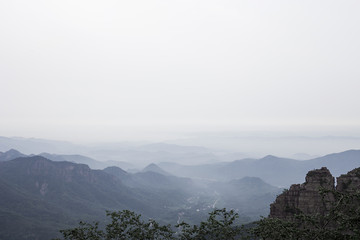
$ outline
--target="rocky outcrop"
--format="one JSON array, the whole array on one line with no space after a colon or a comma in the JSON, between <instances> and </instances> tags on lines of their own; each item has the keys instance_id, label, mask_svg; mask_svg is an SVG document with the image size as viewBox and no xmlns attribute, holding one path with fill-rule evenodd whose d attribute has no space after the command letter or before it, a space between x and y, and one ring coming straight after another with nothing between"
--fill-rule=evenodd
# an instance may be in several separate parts
<instances>
[{"instance_id":1,"label":"rocky outcrop","mask_svg":"<svg viewBox=\"0 0 360 240\"><path fill-rule=\"evenodd\" d=\"M347 173L342 175L337 178L337 183L336 190L342 192L352 192L358 190L360 190L360 168L357 168Z\"/></svg>"},{"instance_id":2,"label":"rocky outcrop","mask_svg":"<svg viewBox=\"0 0 360 240\"><path fill-rule=\"evenodd\" d=\"M330 172L327 168L323 167L323 168L315 170L308 172L305 179L305 183L301 184L295 184L291 186L289 190L286 190L276 198L275 202L270 205L270 217L281 218L292 218L296 214L302 213L307 214L314 213L314 212L318 213L323 214L331 208L329 201L332 201L332 196L329 194L322 196L319 191L320 188L331 190L335 189L334 177L332 176Z\"/></svg>"},{"instance_id":3,"label":"rocky outcrop","mask_svg":"<svg viewBox=\"0 0 360 240\"><path fill-rule=\"evenodd\" d=\"M331 190L335 190L335 186L334 179L330 172L327 168L323 167L323 168L314 170L308 172L305 179L305 183L301 184L295 184L291 186L289 190L284 190L284 192L277 197L274 203L270 205L270 217L285 219L291 219L296 214L302 213L307 214L315 214L313 213L325 214L331 208L334 197L331 192L322 195L319 191L321 189Z\"/></svg>"},{"instance_id":4,"label":"rocky outcrop","mask_svg":"<svg viewBox=\"0 0 360 240\"><path fill-rule=\"evenodd\" d=\"M360 191L360 168L357 168L347 173L337 177L337 184L335 188L334 178L326 167L314 170L308 172L305 179L305 183L301 184L295 184L290 187L290 189L286 190L276 198L275 202L270 205L270 213L269 217L284 219L292 219L295 214L303 213L304 214L318 214L323 215L328 212L335 202L334 190L341 193ZM331 190L328 192L320 194L320 189Z\"/></svg>"}]
</instances>

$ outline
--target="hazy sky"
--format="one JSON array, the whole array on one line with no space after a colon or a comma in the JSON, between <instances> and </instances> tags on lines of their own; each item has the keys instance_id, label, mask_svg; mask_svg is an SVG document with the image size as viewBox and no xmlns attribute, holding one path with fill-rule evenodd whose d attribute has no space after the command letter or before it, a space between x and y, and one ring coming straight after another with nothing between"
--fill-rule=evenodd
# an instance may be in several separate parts
<instances>
[{"instance_id":1,"label":"hazy sky","mask_svg":"<svg viewBox=\"0 0 360 240\"><path fill-rule=\"evenodd\" d=\"M335 126L348 129L360 127L360 1L303 0L299 1L183 0L131 0L127 1L53 0L0 1L0 135L46 137L74 140L93 138L117 140L125 138L138 128L138 133L159 129L183 131L204 130L220 130L277 129L297 127Z\"/></svg>"}]
</instances>

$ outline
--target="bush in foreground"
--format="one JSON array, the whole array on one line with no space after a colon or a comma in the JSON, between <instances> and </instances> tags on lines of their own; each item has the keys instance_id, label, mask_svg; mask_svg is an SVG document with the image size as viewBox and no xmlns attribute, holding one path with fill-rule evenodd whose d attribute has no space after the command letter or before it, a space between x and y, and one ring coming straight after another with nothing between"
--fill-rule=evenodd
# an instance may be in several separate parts
<instances>
[{"instance_id":1,"label":"bush in foreground","mask_svg":"<svg viewBox=\"0 0 360 240\"><path fill-rule=\"evenodd\" d=\"M228 240L237 239L241 231L240 227L234 224L239 215L232 210L228 211L225 209L216 209L210 213L207 221L192 226L184 222L181 223L175 226L177 231L174 231L170 225L161 225L152 219L145 221L142 220L140 215L128 210L126 210L115 212L107 212L107 216L111 217L111 223L107 224L104 230L100 229L98 221L92 224L88 223L80 222L78 227L59 231L63 234L63 239L68 240L136 240L153 240L157 239L164 240L171 240L176 239L185 240L189 239L202 240L221 239Z\"/></svg>"}]
</instances>

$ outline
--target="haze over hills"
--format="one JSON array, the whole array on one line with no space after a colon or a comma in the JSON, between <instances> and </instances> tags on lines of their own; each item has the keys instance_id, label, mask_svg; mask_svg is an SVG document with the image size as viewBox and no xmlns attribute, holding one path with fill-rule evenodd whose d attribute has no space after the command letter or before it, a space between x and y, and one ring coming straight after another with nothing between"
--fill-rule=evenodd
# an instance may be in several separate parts
<instances>
[{"instance_id":1,"label":"haze over hills","mask_svg":"<svg viewBox=\"0 0 360 240\"><path fill-rule=\"evenodd\" d=\"M242 221L249 221L269 212L267 206L281 190L265 183L258 179L250 181L246 179L228 183L201 181L176 176L162 175L165 171L155 165L146 168L142 171L134 174L129 173L117 167L111 167L104 170L92 170L86 165L62 161L53 162L41 156L31 156L18 158L0 163L0 190L5 196L1 198L0 213L3 219L11 219L11 221L0 222L5 227L0 230L0 238L11 236L11 239L26 239L26 236L32 236L28 238L48 239L57 235L57 230L74 225L80 219L96 220L103 219L105 210L129 209L140 213L147 217L152 217L164 223L175 223L180 218L189 222L197 222L204 218L210 210L216 207L233 207L240 213ZM20 231L12 226L23 226ZM253 197L257 197L257 202L252 201ZM251 188L251 192L246 191Z\"/></svg>"},{"instance_id":2,"label":"haze over hills","mask_svg":"<svg viewBox=\"0 0 360 240\"><path fill-rule=\"evenodd\" d=\"M42 152L49 152L54 153L65 154L71 152L81 152L82 149L81 146L69 142L34 138L11 137L6 137L0 136L0 151L6 151L13 148L17 150L26 154L34 154L34 153L38 154Z\"/></svg>"},{"instance_id":3,"label":"haze over hills","mask_svg":"<svg viewBox=\"0 0 360 240\"><path fill-rule=\"evenodd\" d=\"M12 223L5 221L0 222L5 228L0 233L0 238L24 239L27 235L41 239L48 239L56 235L58 230L74 225L79 219L97 220L105 218L105 210L131 209L147 217L152 217L163 223L173 223L183 220L192 223L200 222L211 209L224 207L235 210L240 216L242 222L248 222L258 219L260 215L266 216L269 212L269 205L284 188L294 183L303 181L304 175L310 170L324 166L328 167L335 176L360 166L360 150L350 150L302 161L270 155L260 158L247 158L222 161L226 158L240 156L242 153L214 151L207 148L195 146L184 146L162 143L155 144L125 145L120 149L106 148L79 147L79 152L69 152L65 154L42 152L38 155L27 155L16 149L8 149L0 153L0 190L7 196L1 199L0 212L1 219L11 219ZM99 160L79 153L86 152L106 156L110 159L128 159L129 162ZM13 224L25 226L22 231L17 231ZM0 143L1 149L9 145ZM177 163L178 158L183 159L182 163Z\"/></svg>"},{"instance_id":4,"label":"haze over hills","mask_svg":"<svg viewBox=\"0 0 360 240\"><path fill-rule=\"evenodd\" d=\"M259 159L249 158L227 162L221 162L193 165L187 165L171 162L152 162L158 165L148 165L148 168L154 167L155 168L159 167L164 170L163 174L172 174L178 176L224 181L250 176L258 177L275 186L284 187L288 186L293 182L298 182L302 180L302 177L307 171L324 166L328 167L331 172L336 176L342 173L350 170L358 166L360 161L360 150L350 150L343 152L330 154L320 157L308 160L298 160L286 158L282 158L270 155ZM67 161L86 164L95 169L102 169L112 166L117 166L132 172L140 171L140 169L136 170L131 163L112 161L100 161L81 155L64 155L41 153L41 155L55 161ZM18 156L26 156L15 150L0 154L0 160L5 158L12 159ZM185 149L200 149L205 152L204 148L195 147L187 147L186 145ZM177 150L183 149L181 146L171 146L170 148ZM168 145L161 144L157 144L154 146L164 148ZM148 144L140 147L149 148ZM153 169L155 172L160 170ZM142 153L146 155L146 151Z\"/></svg>"},{"instance_id":5,"label":"haze over hills","mask_svg":"<svg viewBox=\"0 0 360 240\"><path fill-rule=\"evenodd\" d=\"M148 184L144 187L140 187L139 180L143 178L137 177L134 185L127 186L124 182L112 175L100 170L92 170L86 165L67 162L54 162L39 156L32 156L0 163L0 185L2 194L0 208L1 222L0 239L9 239L5 237L10 235L12 239L26 239L30 233L29 239L49 239L56 236L59 229L75 225L81 219L87 219L92 220L105 218L105 210L114 210L127 209L139 212L148 217L154 217L167 219L166 215L175 222L178 213L174 211L187 203L189 195L185 195L179 190L170 186L167 190L155 191L156 187ZM164 176L161 182L166 185L166 177ZM13 226L22 226L21 229L14 229ZM4 221L9 218L13 221ZM146 179L142 181L149 183Z\"/></svg>"},{"instance_id":6,"label":"haze over hills","mask_svg":"<svg viewBox=\"0 0 360 240\"><path fill-rule=\"evenodd\" d=\"M222 159L222 155L215 154L216 151L202 147L190 146L183 146L172 144L160 143L144 144L143 142L137 143L130 143L88 144L84 145L74 144L67 142L38 139L12 138L0 137L0 151L6 151L12 148L29 155L34 154L38 155L41 154L56 161L64 157L66 161L79 155L87 156L87 159L78 159L75 161L83 161L95 168L103 168L108 166L115 165L126 169L133 168L142 168L147 165L154 162L169 161L180 162L184 164L196 164L220 161ZM94 160L99 161L94 163ZM120 161L122 165L118 164ZM62 155L61 157L56 155Z\"/></svg>"},{"instance_id":7,"label":"haze over hills","mask_svg":"<svg viewBox=\"0 0 360 240\"><path fill-rule=\"evenodd\" d=\"M49 239L55 237L59 228L63 228L74 224L81 218L89 219L95 216L102 217L106 209L140 209L151 211L151 205L146 204L138 200L137 194L132 193L121 184L121 182L100 171L91 170L88 166L65 162L53 162L40 156L21 158L1 163L0 168L1 193L2 192L0 211L3 220L1 234L2 238L6 240L6 236L11 236L11 239L28 239L24 236L30 235L29 239ZM12 226L22 226L21 229L11 231ZM11 219L11 221L3 221L6 219Z\"/></svg>"},{"instance_id":8,"label":"haze over hills","mask_svg":"<svg viewBox=\"0 0 360 240\"><path fill-rule=\"evenodd\" d=\"M349 150L347 151L328 155L314 159L301 161L292 159L282 158L270 155L260 159L246 159L229 162L224 162L215 164L211 164L191 166L187 166L174 163L159 163L159 166L168 172L180 176L193 177L225 181L241 177L251 176L258 177L275 186L286 187L295 182L301 181L304 175L310 170L324 166L328 167L332 173L336 176L340 175L342 172L346 172L360 165L360 150Z\"/></svg>"},{"instance_id":9,"label":"haze over hills","mask_svg":"<svg viewBox=\"0 0 360 240\"><path fill-rule=\"evenodd\" d=\"M321 0L317 1L252 1L222 0L173 1L155 0L121 1L117 0L97 1L79 0L73 1L5 0L0 2L0 201L0 240L36 240L51 239L60 228L73 227L80 218L89 222L105 219L105 210L129 209L165 224L185 220L191 224L201 221L212 209L225 207L239 213L242 222L249 222L269 213L269 205L284 188L303 181L307 171L326 166L335 177L360 166L360 44L360 1Z\"/></svg>"},{"instance_id":10,"label":"haze over hills","mask_svg":"<svg viewBox=\"0 0 360 240\"><path fill-rule=\"evenodd\" d=\"M39 155L44 157L53 161L66 161L85 164L89 166L90 168L95 169L103 169L109 166L117 166L126 169L130 168L134 168L135 167L131 163L118 161L98 161L89 157L84 156L75 154L71 155L64 155L54 154L44 153L40 153Z\"/></svg>"},{"instance_id":11,"label":"haze over hills","mask_svg":"<svg viewBox=\"0 0 360 240\"><path fill-rule=\"evenodd\" d=\"M333 152L341 152L350 149L357 149L360 144L360 139L353 137L338 137L334 136L322 137L303 137L295 136L289 137L268 133L258 133L243 133L202 135L200 134L186 138L177 140L169 140L162 142L129 142L74 144L69 142L30 138L18 138L0 137L0 151L7 151L12 148L28 155L33 154L49 153L54 155L81 155L89 157L100 162L110 162L104 166L91 166L98 168L116 165L116 161L124 164L118 166L125 169L141 169L150 164L150 163L173 162L185 165L196 165L252 158L258 159L269 154L276 156L286 156L291 159L307 160ZM132 165L126 166L125 162ZM311 147L306 148L310 143Z\"/></svg>"}]
</instances>

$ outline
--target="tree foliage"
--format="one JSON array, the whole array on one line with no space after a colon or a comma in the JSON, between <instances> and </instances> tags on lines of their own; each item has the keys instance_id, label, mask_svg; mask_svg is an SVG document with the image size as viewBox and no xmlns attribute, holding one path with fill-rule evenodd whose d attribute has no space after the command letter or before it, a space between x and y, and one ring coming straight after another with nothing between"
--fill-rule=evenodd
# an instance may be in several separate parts
<instances>
[{"instance_id":1,"label":"tree foliage","mask_svg":"<svg viewBox=\"0 0 360 240\"><path fill-rule=\"evenodd\" d=\"M198 225L191 226L187 223L183 222L176 226L181 229L179 236L179 239L184 240L188 240L193 239L197 240L218 239L230 240L234 239L240 235L241 231L241 227L235 224L237 218L239 217L237 213L234 212L234 210L226 211L226 209L217 209L209 213L208 221L202 222Z\"/></svg>"},{"instance_id":2,"label":"tree foliage","mask_svg":"<svg viewBox=\"0 0 360 240\"><path fill-rule=\"evenodd\" d=\"M184 240L191 239L202 240L223 239L229 240L234 239L240 232L240 227L234 225L239 215L232 210L228 211L225 209L216 209L210 213L207 221L202 222L198 225L191 226L187 223L183 222L175 226L177 231L173 230L170 225L161 225L153 219L150 219L146 222L142 220L140 215L128 210L113 212L107 212L107 216L111 217L111 222L107 224L104 230L99 229L99 224L97 221L93 224L81 222L78 227L71 229L61 230L64 240L130 240L134 239L153 240L159 239L168 240L173 240L177 239Z\"/></svg>"},{"instance_id":3,"label":"tree foliage","mask_svg":"<svg viewBox=\"0 0 360 240\"><path fill-rule=\"evenodd\" d=\"M111 222L107 224L105 229L106 231L99 229L99 225L98 221L93 224L81 222L78 227L72 229L60 230L65 240L123 240L142 239L146 240L159 239L173 239L172 237L173 233L169 225L159 225L154 219L150 219L146 222L142 220L140 215L128 210L122 210L124 211L112 212L107 212L107 216L111 217Z\"/></svg>"}]
</instances>

